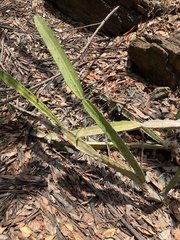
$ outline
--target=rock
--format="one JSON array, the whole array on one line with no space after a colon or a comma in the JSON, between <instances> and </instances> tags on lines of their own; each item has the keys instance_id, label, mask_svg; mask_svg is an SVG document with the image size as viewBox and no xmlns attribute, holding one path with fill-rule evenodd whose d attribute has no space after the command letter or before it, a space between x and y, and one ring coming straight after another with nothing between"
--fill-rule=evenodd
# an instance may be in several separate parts
<instances>
[{"instance_id":1,"label":"rock","mask_svg":"<svg viewBox=\"0 0 180 240\"><path fill-rule=\"evenodd\" d=\"M173 90L176 86L180 86L180 41L177 37L173 37L168 39L155 35L149 36L151 35L144 35L137 38L131 42L128 50L129 58L132 63L132 69L141 75L155 84L161 86L170 86Z\"/></svg>"},{"instance_id":2,"label":"rock","mask_svg":"<svg viewBox=\"0 0 180 240\"><path fill-rule=\"evenodd\" d=\"M136 27L143 17L146 17L152 15L165 8L163 6L162 1L142 0L82 0L73 0L75 1L69 0L45 0L56 5L58 9L66 15L70 16L74 20L86 24L100 23L116 6L120 6L116 13L112 15L104 25L101 30L108 35L117 36L125 32L130 30L131 28ZM90 28L94 31L98 27L95 26Z\"/></svg>"}]
</instances>

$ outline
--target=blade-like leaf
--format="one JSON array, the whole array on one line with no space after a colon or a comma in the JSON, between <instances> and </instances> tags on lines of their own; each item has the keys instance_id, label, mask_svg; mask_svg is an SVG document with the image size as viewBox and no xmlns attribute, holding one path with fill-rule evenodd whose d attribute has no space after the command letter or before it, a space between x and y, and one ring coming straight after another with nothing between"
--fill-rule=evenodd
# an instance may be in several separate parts
<instances>
[{"instance_id":1,"label":"blade-like leaf","mask_svg":"<svg viewBox=\"0 0 180 240\"><path fill-rule=\"evenodd\" d=\"M180 129L180 120L170 120L167 119L163 120L150 120L145 122L141 124L141 127L149 128L158 129Z\"/></svg>"},{"instance_id":2,"label":"blade-like leaf","mask_svg":"<svg viewBox=\"0 0 180 240\"><path fill-rule=\"evenodd\" d=\"M129 149L121 138L118 134L114 129L104 117L95 107L91 102L85 99L83 99L82 102L85 109L96 123L103 131L113 143L114 145L121 153L131 166L134 170L142 183L146 181L145 180L144 174L141 169L134 157L131 153Z\"/></svg>"},{"instance_id":3,"label":"blade-like leaf","mask_svg":"<svg viewBox=\"0 0 180 240\"><path fill-rule=\"evenodd\" d=\"M43 18L39 16L35 16L34 20L35 22L36 27L48 49L57 65L65 80L67 84L71 89L76 96L80 99L82 99L84 94L77 74L74 69L64 50L61 46L58 40L51 29L47 24Z\"/></svg>"},{"instance_id":4,"label":"blade-like leaf","mask_svg":"<svg viewBox=\"0 0 180 240\"><path fill-rule=\"evenodd\" d=\"M164 139L162 139L151 129L143 127L142 130L150 137L157 142L161 144L162 144L163 140ZM134 116L130 113L128 109L124 108L122 110L122 114L128 119L130 119L128 120L134 119ZM141 122L141 121L140 119L136 119L136 116L135 119L139 122Z\"/></svg>"},{"instance_id":5,"label":"blade-like leaf","mask_svg":"<svg viewBox=\"0 0 180 240\"><path fill-rule=\"evenodd\" d=\"M165 194L166 194L173 188L180 176L180 169L179 167L175 174L172 178L168 184L168 185L165 190Z\"/></svg>"},{"instance_id":6,"label":"blade-like leaf","mask_svg":"<svg viewBox=\"0 0 180 240\"><path fill-rule=\"evenodd\" d=\"M60 125L60 122L57 117L53 114L49 108L38 99L37 100L36 96L32 93L25 87L19 82L12 77L6 73L2 71L0 71L0 78L5 82L11 86L13 88L25 98L38 109L48 117L53 120L56 124Z\"/></svg>"},{"instance_id":7,"label":"blade-like leaf","mask_svg":"<svg viewBox=\"0 0 180 240\"><path fill-rule=\"evenodd\" d=\"M162 139L151 129L180 129L180 120L168 120L164 119L166 120L150 120L143 123L141 123L134 121L124 121L114 122L110 122L110 125L118 132L125 131L129 131L137 129L142 128L144 132L154 140L157 142L162 144L163 143L163 139ZM97 126L92 126L75 130L72 132L77 135L75 136L81 137L85 137L94 135L103 134L103 130L98 126L96 125Z\"/></svg>"},{"instance_id":8,"label":"blade-like leaf","mask_svg":"<svg viewBox=\"0 0 180 240\"><path fill-rule=\"evenodd\" d=\"M133 121L121 121L119 122L110 122L111 126L118 132L125 131L134 130L140 128L140 123ZM94 135L102 134L104 133L102 129L99 126L95 125L97 126L92 126L75 130L72 132L76 134L76 136L81 137L93 136Z\"/></svg>"},{"instance_id":9,"label":"blade-like leaf","mask_svg":"<svg viewBox=\"0 0 180 240\"><path fill-rule=\"evenodd\" d=\"M158 143L162 144L163 143L163 139L159 136L150 128L148 128L142 127L142 130L150 137Z\"/></svg>"},{"instance_id":10,"label":"blade-like leaf","mask_svg":"<svg viewBox=\"0 0 180 240\"><path fill-rule=\"evenodd\" d=\"M112 142L108 142L108 145L107 143L107 142L102 142L90 141L86 141L86 143L87 143L93 147L95 149L107 149L107 145L108 146L111 148L114 146ZM165 148L165 147L159 144L148 143L144 143L143 146L144 149L162 150L166 149ZM140 143L134 142L130 142L132 143L126 143L127 146L131 149L142 149L142 144Z\"/></svg>"}]
</instances>

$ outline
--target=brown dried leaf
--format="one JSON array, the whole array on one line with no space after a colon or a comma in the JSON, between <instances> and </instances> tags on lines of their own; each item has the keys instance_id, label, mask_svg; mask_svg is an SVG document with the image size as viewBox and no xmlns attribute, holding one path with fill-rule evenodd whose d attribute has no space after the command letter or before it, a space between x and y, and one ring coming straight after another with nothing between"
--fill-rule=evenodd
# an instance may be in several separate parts
<instances>
[{"instance_id":1,"label":"brown dried leaf","mask_svg":"<svg viewBox=\"0 0 180 240\"><path fill-rule=\"evenodd\" d=\"M83 217L82 220L87 223L90 224L93 222L94 222L94 220L93 216L89 213L86 212Z\"/></svg>"},{"instance_id":2,"label":"brown dried leaf","mask_svg":"<svg viewBox=\"0 0 180 240\"><path fill-rule=\"evenodd\" d=\"M174 214L174 215L179 222L180 222L180 202L178 201L174 201L170 206L171 209Z\"/></svg>"},{"instance_id":3,"label":"brown dried leaf","mask_svg":"<svg viewBox=\"0 0 180 240\"><path fill-rule=\"evenodd\" d=\"M173 235L175 240L179 240L180 238L180 229L174 229L173 231Z\"/></svg>"},{"instance_id":4,"label":"brown dried leaf","mask_svg":"<svg viewBox=\"0 0 180 240\"><path fill-rule=\"evenodd\" d=\"M6 156L10 158L11 157L17 154L17 148L15 146L15 148L6 154Z\"/></svg>"},{"instance_id":5,"label":"brown dried leaf","mask_svg":"<svg viewBox=\"0 0 180 240\"><path fill-rule=\"evenodd\" d=\"M77 240L83 240L83 239L80 233L78 232L74 232L73 235L74 239Z\"/></svg>"},{"instance_id":6,"label":"brown dried leaf","mask_svg":"<svg viewBox=\"0 0 180 240\"><path fill-rule=\"evenodd\" d=\"M79 225L82 229L87 229L88 225L86 223L80 222Z\"/></svg>"},{"instance_id":7,"label":"brown dried leaf","mask_svg":"<svg viewBox=\"0 0 180 240\"><path fill-rule=\"evenodd\" d=\"M49 202L47 198L43 197L42 198L43 204L44 206L48 206L49 204Z\"/></svg>"},{"instance_id":8,"label":"brown dried leaf","mask_svg":"<svg viewBox=\"0 0 180 240\"><path fill-rule=\"evenodd\" d=\"M64 224L61 228L61 231L64 236L70 236L71 232Z\"/></svg>"},{"instance_id":9,"label":"brown dried leaf","mask_svg":"<svg viewBox=\"0 0 180 240\"><path fill-rule=\"evenodd\" d=\"M141 82L135 82L135 85L142 90L146 89L145 88L145 84Z\"/></svg>"},{"instance_id":10,"label":"brown dried leaf","mask_svg":"<svg viewBox=\"0 0 180 240\"><path fill-rule=\"evenodd\" d=\"M36 233L41 232L42 228L42 224L41 221L37 220L33 220L29 225L31 227L32 231Z\"/></svg>"},{"instance_id":11,"label":"brown dried leaf","mask_svg":"<svg viewBox=\"0 0 180 240\"><path fill-rule=\"evenodd\" d=\"M32 158L31 155L30 151L26 151L25 154L25 158L27 159L31 159Z\"/></svg>"}]
</instances>

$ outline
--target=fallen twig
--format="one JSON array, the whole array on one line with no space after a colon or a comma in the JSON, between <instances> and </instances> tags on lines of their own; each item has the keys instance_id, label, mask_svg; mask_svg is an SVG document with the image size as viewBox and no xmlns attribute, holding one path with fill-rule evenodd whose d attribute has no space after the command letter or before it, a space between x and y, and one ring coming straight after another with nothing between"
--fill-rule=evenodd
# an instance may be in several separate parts
<instances>
[{"instance_id":1,"label":"fallen twig","mask_svg":"<svg viewBox=\"0 0 180 240\"><path fill-rule=\"evenodd\" d=\"M92 41L95 36L107 21L119 8L119 6L118 6L112 10L105 18L100 24L91 37L88 42L84 47L83 50L82 48L81 56L84 55L87 49L91 43Z\"/></svg>"}]
</instances>

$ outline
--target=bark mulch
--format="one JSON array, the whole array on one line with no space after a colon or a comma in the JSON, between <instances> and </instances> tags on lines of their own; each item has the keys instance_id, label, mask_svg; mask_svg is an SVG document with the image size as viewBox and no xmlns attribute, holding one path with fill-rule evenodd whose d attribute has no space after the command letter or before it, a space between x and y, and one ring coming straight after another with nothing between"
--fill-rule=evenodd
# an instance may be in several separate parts
<instances>
[{"instance_id":1,"label":"bark mulch","mask_svg":"<svg viewBox=\"0 0 180 240\"><path fill-rule=\"evenodd\" d=\"M46 133L50 132L37 121L26 116L19 111L15 111L12 104L40 115L32 106L0 80L0 217L0 239L44 239L48 240L57 239L74 239L78 240L101 239L158 239L163 240L180 239L180 196L178 186L170 192L169 197L160 203L144 197L141 189L125 177L91 158L82 154L69 145L65 144L59 144L51 139L40 138L31 135L31 130L37 128ZM176 29L180 27L178 1L167 1L171 6L171 11L156 19L150 19L146 22L139 25L137 32L129 32L115 38L111 38L103 35L96 35L84 56L79 55L93 33L81 24L73 22L50 5L42 0L16 1L5 0L0 2L0 67L22 83L39 97L58 117L70 130L76 129L94 124L84 111L80 103L70 91L59 74L58 70L40 37L35 27L33 19L35 15L42 15L50 25L73 63L81 79L87 98L97 105L107 118L112 121L125 119L127 113L130 118L142 121L153 119L174 119L180 102L180 93L178 88L173 92L168 88L165 95L159 99L157 93L160 89L146 82L139 76L128 70L127 48L129 43L137 34L146 33L157 33L162 35L175 34ZM146 175L147 180L158 192L162 190L179 166L179 158L170 152L163 150L145 149L141 143L152 140L139 131L121 134L125 141L139 143L140 149L133 149L133 153L139 161ZM158 130L157 135L179 146L179 136L177 131ZM99 150L125 164L118 152L108 148ZM93 136L93 140L108 141L103 136Z\"/></svg>"}]
</instances>

